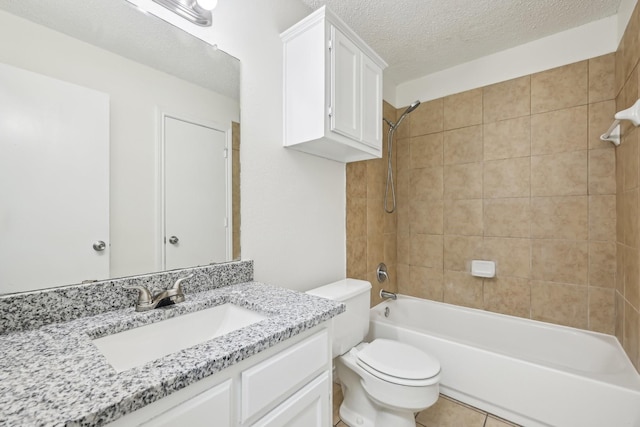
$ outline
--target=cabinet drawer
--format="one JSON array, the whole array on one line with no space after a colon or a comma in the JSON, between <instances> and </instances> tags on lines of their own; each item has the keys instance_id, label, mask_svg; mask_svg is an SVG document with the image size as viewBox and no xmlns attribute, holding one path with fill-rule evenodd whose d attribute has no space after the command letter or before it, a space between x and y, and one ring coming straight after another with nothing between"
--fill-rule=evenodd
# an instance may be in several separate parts
<instances>
[{"instance_id":1,"label":"cabinet drawer","mask_svg":"<svg viewBox=\"0 0 640 427\"><path fill-rule=\"evenodd\" d=\"M242 399L241 410L241 421L245 422L254 415L291 394L314 377L321 369L326 369L330 359L330 348L328 332L324 330L294 346L243 372L241 376Z\"/></svg>"},{"instance_id":2,"label":"cabinet drawer","mask_svg":"<svg viewBox=\"0 0 640 427\"><path fill-rule=\"evenodd\" d=\"M231 426L230 412L231 404L231 379L204 392L195 397L168 410L141 425L141 427L177 427L188 426L192 427L227 426Z\"/></svg>"},{"instance_id":3,"label":"cabinet drawer","mask_svg":"<svg viewBox=\"0 0 640 427\"><path fill-rule=\"evenodd\" d=\"M326 371L318 377L257 422L251 427L277 427L286 425L288 427L324 427L330 425L330 411L329 406L330 384L329 375Z\"/></svg>"}]
</instances>

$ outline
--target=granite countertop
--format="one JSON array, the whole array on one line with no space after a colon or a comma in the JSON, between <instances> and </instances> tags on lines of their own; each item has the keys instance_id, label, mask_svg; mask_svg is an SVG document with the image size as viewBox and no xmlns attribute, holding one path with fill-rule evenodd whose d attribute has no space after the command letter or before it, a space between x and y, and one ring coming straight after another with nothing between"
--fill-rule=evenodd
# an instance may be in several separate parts
<instances>
[{"instance_id":1,"label":"granite countertop","mask_svg":"<svg viewBox=\"0 0 640 427\"><path fill-rule=\"evenodd\" d=\"M315 326L344 311L344 305L302 293L255 282L247 282L187 295L187 301L177 305L139 313L130 308L45 326L38 329L0 335L0 426L98 426L103 425L156 400ZM269 315L265 320L138 367L119 373L115 371L92 343L92 339L228 302Z\"/></svg>"}]
</instances>

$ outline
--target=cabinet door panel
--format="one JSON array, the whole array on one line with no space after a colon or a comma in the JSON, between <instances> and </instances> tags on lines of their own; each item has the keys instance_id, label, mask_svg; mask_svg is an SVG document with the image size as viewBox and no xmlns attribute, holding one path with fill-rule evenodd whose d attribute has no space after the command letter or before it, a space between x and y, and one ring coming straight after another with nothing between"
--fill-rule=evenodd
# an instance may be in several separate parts
<instances>
[{"instance_id":1,"label":"cabinet door panel","mask_svg":"<svg viewBox=\"0 0 640 427\"><path fill-rule=\"evenodd\" d=\"M331 78L331 130L357 140L361 140L361 96L360 92L361 88L360 74L361 70L361 53L357 46L332 25L331 29L332 41L331 65L332 69Z\"/></svg>"},{"instance_id":2,"label":"cabinet door panel","mask_svg":"<svg viewBox=\"0 0 640 427\"><path fill-rule=\"evenodd\" d=\"M329 374L325 372L268 414L252 426L255 427L324 427L330 425L329 412Z\"/></svg>"},{"instance_id":3,"label":"cabinet door panel","mask_svg":"<svg viewBox=\"0 0 640 427\"><path fill-rule=\"evenodd\" d=\"M362 57L362 142L377 149L382 147L382 91L382 69L364 54Z\"/></svg>"},{"instance_id":4,"label":"cabinet door panel","mask_svg":"<svg viewBox=\"0 0 640 427\"><path fill-rule=\"evenodd\" d=\"M232 379L227 381L209 390L204 392L193 398L170 409L141 425L143 427L223 427L232 425L231 414L232 405L231 396L231 387Z\"/></svg>"},{"instance_id":5,"label":"cabinet door panel","mask_svg":"<svg viewBox=\"0 0 640 427\"><path fill-rule=\"evenodd\" d=\"M330 357L330 348L327 331L322 331L296 345L289 348L263 362L244 371L241 376L242 392L242 422L246 422L252 417L271 405L279 399L286 397L307 381L315 376L317 372L329 363Z\"/></svg>"}]
</instances>

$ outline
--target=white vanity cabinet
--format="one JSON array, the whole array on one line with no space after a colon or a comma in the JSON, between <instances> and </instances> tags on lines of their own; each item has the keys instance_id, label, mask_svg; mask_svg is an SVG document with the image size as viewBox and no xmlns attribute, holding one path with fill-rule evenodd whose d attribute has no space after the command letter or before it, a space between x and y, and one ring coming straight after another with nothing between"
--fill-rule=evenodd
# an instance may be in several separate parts
<instances>
[{"instance_id":1,"label":"white vanity cabinet","mask_svg":"<svg viewBox=\"0 0 640 427\"><path fill-rule=\"evenodd\" d=\"M340 19L326 7L322 7L280 35L284 44L284 143L286 147L342 162L349 162L382 157L382 71L388 65Z\"/></svg>"},{"instance_id":2,"label":"white vanity cabinet","mask_svg":"<svg viewBox=\"0 0 640 427\"><path fill-rule=\"evenodd\" d=\"M275 426L330 427L332 417L331 400L331 345L329 329L323 324L242 361L218 373L203 379L162 399L124 416L108 425L112 427L136 426L153 427L232 427Z\"/></svg>"}]
</instances>

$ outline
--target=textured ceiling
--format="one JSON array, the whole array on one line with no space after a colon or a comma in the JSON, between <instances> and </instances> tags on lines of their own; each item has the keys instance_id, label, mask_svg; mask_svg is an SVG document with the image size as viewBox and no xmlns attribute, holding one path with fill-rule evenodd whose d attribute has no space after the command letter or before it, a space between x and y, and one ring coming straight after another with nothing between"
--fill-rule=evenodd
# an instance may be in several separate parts
<instances>
[{"instance_id":1,"label":"textured ceiling","mask_svg":"<svg viewBox=\"0 0 640 427\"><path fill-rule=\"evenodd\" d=\"M314 9L326 5L335 12L350 26L379 54L388 62L389 67L385 72L385 77L398 84L481 57L616 14L621 0L300 0Z\"/></svg>"},{"instance_id":2,"label":"textured ceiling","mask_svg":"<svg viewBox=\"0 0 640 427\"><path fill-rule=\"evenodd\" d=\"M231 98L239 100L239 61L223 52L214 49L210 45L151 15L143 13L126 1L122 0L0 0L0 9L22 17L151 67L191 82Z\"/></svg>"}]
</instances>

